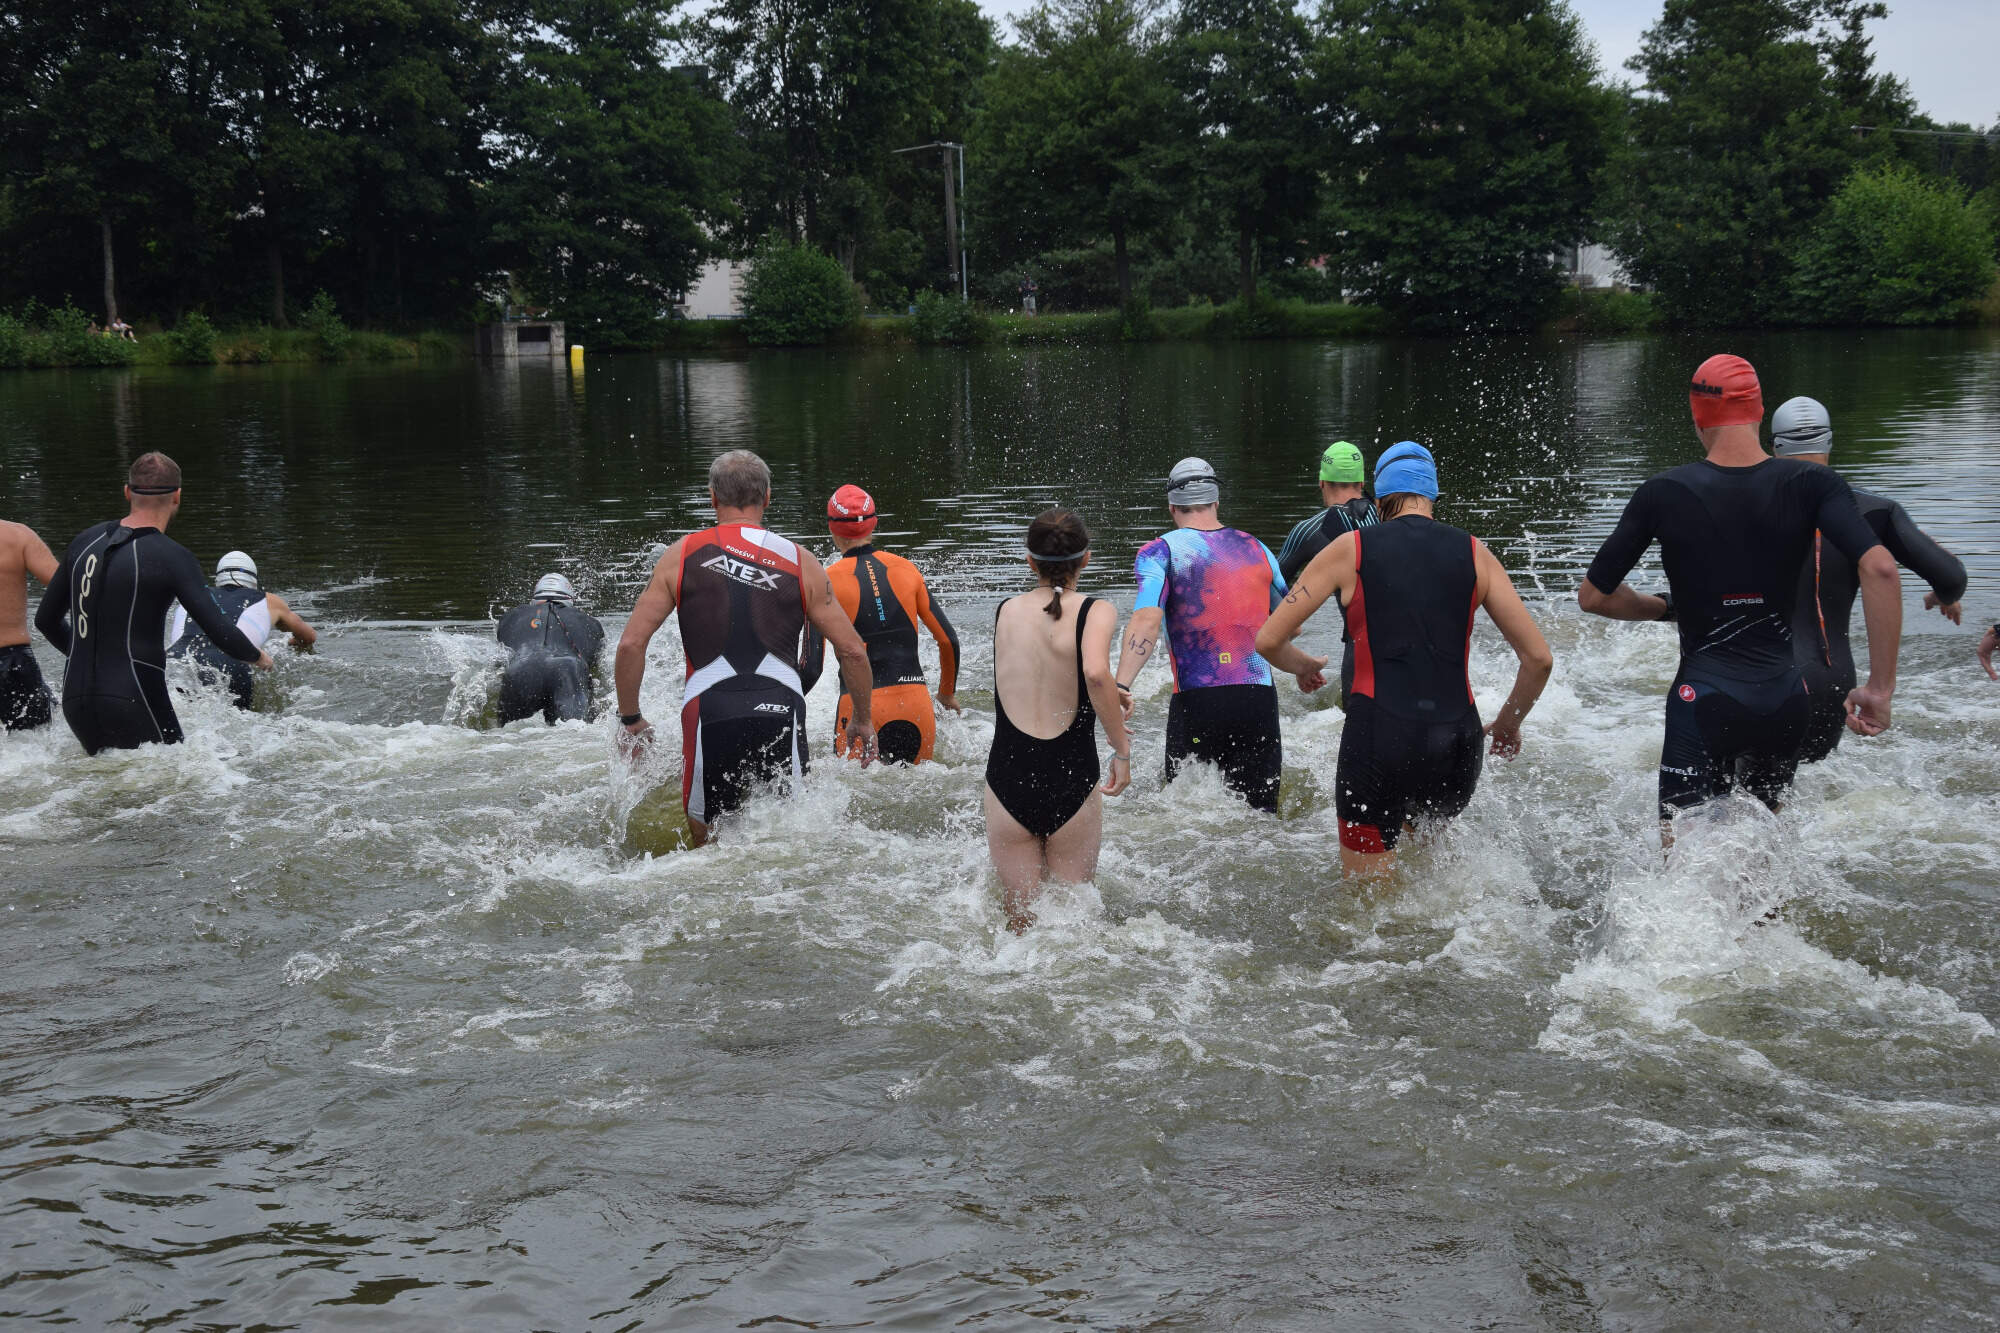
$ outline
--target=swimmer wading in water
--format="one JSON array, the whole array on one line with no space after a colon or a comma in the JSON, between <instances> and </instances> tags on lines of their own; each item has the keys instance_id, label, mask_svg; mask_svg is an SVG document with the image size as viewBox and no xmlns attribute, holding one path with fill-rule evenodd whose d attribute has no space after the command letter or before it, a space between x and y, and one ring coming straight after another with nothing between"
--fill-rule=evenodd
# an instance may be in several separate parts
<instances>
[{"instance_id":1,"label":"swimmer wading in water","mask_svg":"<svg viewBox=\"0 0 2000 1333\"><path fill-rule=\"evenodd\" d=\"M826 570L833 594L866 645L873 683L872 711L881 759L911 765L931 759L935 741L935 709L918 657L917 624L922 623L938 644L941 670L937 702L957 713L955 696L960 652L957 636L942 607L934 602L921 572L908 560L877 547L872 539L879 520L873 498L858 486L844 485L827 501L828 528L842 557ZM843 692L837 711L835 742L836 753L849 753L846 735L853 699Z\"/></svg>"},{"instance_id":2,"label":"swimmer wading in water","mask_svg":"<svg viewBox=\"0 0 2000 1333\"><path fill-rule=\"evenodd\" d=\"M1474 613L1483 607L1520 660L1513 688L1494 721L1483 728L1492 753L1511 760L1521 747L1520 727L1550 678L1553 655L1500 563L1482 542L1432 516L1439 489L1434 460L1423 446L1403 440L1380 455L1374 480L1383 521L1340 536L1315 557L1257 635L1257 647L1277 668L1295 672L1315 661L1291 642L1309 617L1331 597L1337 597L1353 641L1355 667L1337 761L1336 800L1343 870L1351 876L1387 874L1401 836L1418 818L1450 819L1464 810L1475 790L1482 766L1482 726L1467 671Z\"/></svg>"},{"instance_id":3,"label":"swimmer wading in water","mask_svg":"<svg viewBox=\"0 0 2000 1333\"><path fill-rule=\"evenodd\" d=\"M622 743L634 756L650 744L651 727L638 708L647 646L668 615L677 613L688 668L681 712L683 764L682 793L694 846L705 844L715 818L740 806L754 785L779 778L802 780L807 768L804 683L800 671L800 644L809 623L832 645L854 704L847 731L850 747L865 766L876 756L870 669L865 646L832 594L823 568L810 552L761 526L771 498L770 471L750 450L735 450L716 457L709 470L709 491L719 524L674 542L661 557L631 614L615 652L615 675Z\"/></svg>"},{"instance_id":4,"label":"swimmer wading in water","mask_svg":"<svg viewBox=\"0 0 2000 1333\"><path fill-rule=\"evenodd\" d=\"M163 532L180 507L182 478L178 465L162 453L150 452L133 462L125 491L131 509L127 517L89 527L69 544L37 614L36 627L68 658L62 686L62 711L86 753L184 740L165 681L165 628L168 606L177 600L208 638L229 657L269 670L272 661L237 628L210 596L196 559Z\"/></svg>"}]
</instances>

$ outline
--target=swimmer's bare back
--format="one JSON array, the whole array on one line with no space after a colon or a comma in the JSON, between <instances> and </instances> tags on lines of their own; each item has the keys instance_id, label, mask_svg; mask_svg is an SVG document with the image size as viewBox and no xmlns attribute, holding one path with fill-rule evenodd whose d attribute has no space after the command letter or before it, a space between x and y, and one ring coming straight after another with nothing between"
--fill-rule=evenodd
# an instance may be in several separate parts
<instances>
[{"instance_id":1,"label":"swimmer's bare back","mask_svg":"<svg viewBox=\"0 0 2000 1333\"><path fill-rule=\"evenodd\" d=\"M26 589L26 577L31 575L45 587L55 574L57 562L46 543L30 528L17 522L0 520L0 648L29 643Z\"/></svg>"}]
</instances>

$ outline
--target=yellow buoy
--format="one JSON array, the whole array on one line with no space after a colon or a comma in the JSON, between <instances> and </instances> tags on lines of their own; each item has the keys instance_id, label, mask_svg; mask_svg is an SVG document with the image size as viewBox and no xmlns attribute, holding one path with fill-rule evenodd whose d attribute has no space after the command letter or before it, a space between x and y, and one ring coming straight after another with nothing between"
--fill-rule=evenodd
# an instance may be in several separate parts
<instances>
[{"instance_id":1,"label":"yellow buoy","mask_svg":"<svg viewBox=\"0 0 2000 1333\"><path fill-rule=\"evenodd\" d=\"M568 350L570 368L581 371L584 367L584 346L580 344L571 344Z\"/></svg>"}]
</instances>

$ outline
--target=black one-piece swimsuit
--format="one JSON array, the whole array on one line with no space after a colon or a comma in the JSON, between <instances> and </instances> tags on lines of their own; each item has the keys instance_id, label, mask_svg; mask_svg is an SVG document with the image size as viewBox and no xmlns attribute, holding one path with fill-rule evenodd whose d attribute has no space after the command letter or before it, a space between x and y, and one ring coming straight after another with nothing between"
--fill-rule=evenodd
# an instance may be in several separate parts
<instances>
[{"instance_id":1,"label":"black one-piece swimsuit","mask_svg":"<svg viewBox=\"0 0 2000 1333\"><path fill-rule=\"evenodd\" d=\"M996 723L986 769L986 781L1005 810L1029 832L1044 840L1060 830L1080 811L1100 777L1099 757L1093 733L1097 718L1089 697L1082 667L1082 643L1085 623L1096 598L1086 597L1077 615L1077 709L1071 724L1055 738L1043 739L1028 735L1012 724L999 694L996 669L995 689Z\"/></svg>"}]
</instances>

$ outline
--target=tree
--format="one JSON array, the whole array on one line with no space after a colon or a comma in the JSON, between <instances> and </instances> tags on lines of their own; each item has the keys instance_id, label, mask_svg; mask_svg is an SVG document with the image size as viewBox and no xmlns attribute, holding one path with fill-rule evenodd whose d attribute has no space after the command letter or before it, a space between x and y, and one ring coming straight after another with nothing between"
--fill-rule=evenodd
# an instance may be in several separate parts
<instances>
[{"instance_id":1,"label":"tree","mask_svg":"<svg viewBox=\"0 0 2000 1333\"><path fill-rule=\"evenodd\" d=\"M741 222L733 233L739 249L747 249L772 232L820 245L852 276L861 247L882 229L894 181L907 182L913 170L935 182L935 168L896 160L893 150L932 140L962 137L969 117L968 102L990 43L990 29L972 0L876 0L861 6L840 0L717 0L700 24L700 38L744 127L748 151Z\"/></svg>"},{"instance_id":2,"label":"tree","mask_svg":"<svg viewBox=\"0 0 2000 1333\"><path fill-rule=\"evenodd\" d=\"M727 110L695 71L670 69L663 61L667 32L653 0L551 0L532 31L521 39L520 56L508 94L500 173L492 192L493 237L527 286L596 342L611 347L645 345L666 306L694 280L704 260L720 251L716 233L735 219L730 188L735 149Z\"/></svg>"},{"instance_id":3,"label":"tree","mask_svg":"<svg viewBox=\"0 0 2000 1333\"><path fill-rule=\"evenodd\" d=\"M984 91L984 106L973 137L974 161L982 212L1003 256L1020 257L1059 246L1111 241L1120 302L1128 305L1133 297L1129 245L1134 233L1155 225L1171 212L1173 200L1166 158L1175 139L1177 102L1143 9L1135 0L1072 0L1041 4L1017 22L1019 44L1002 50Z\"/></svg>"},{"instance_id":4,"label":"tree","mask_svg":"<svg viewBox=\"0 0 2000 1333\"><path fill-rule=\"evenodd\" d=\"M54 4L44 0L22 0L0 26L0 161L12 196L10 229L88 230L88 249L101 271L104 314L108 322L120 317L116 257L119 239L130 230L154 236L188 226L220 228L226 212L230 173L211 89L199 61L202 45L190 28L190 10L167 0L142 0L129 4ZM24 257L40 247L15 247Z\"/></svg>"},{"instance_id":5,"label":"tree","mask_svg":"<svg viewBox=\"0 0 2000 1333\"><path fill-rule=\"evenodd\" d=\"M1800 250L1792 280L1796 316L1810 322L1916 324L1949 321L1987 292L1995 277L1995 221L1984 201L1969 203L1963 190L1951 181L1924 178L1906 165L1856 171L1841 187Z\"/></svg>"},{"instance_id":6,"label":"tree","mask_svg":"<svg viewBox=\"0 0 2000 1333\"><path fill-rule=\"evenodd\" d=\"M1606 180L1608 236L1638 282L1655 289L1669 312L1679 320L1715 324L1755 323L1781 311L1786 299L1791 253L1862 152L1851 126L1906 124L1910 103L1899 81L1874 74L1864 24L1887 13L1883 5L1859 0L1669 0L1629 67L1644 76L1644 86L1627 107L1628 140Z\"/></svg>"},{"instance_id":7,"label":"tree","mask_svg":"<svg viewBox=\"0 0 2000 1333\"><path fill-rule=\"evenodd\" d=\"M1311 32L1292 0L1185 0L1177 17L1168 57L1172 82L1186 98L1192 115L1195 144L1183 182L1206 195L1227 219L1238 243L1239 295L1247 306L1255 298L1257 246L1269 242L1281 249L1298 247L1305 224L1316 212L1320 179L1313 155L1324 125L1310 76Z\"/></svg>"},{"instance_id":8,"label":"tree","mask_svg":"<svg viewBox=\"0 0 2000 1333\"><path fill-rule=\"evenodd\" d=\"M1315 63L1336 127L1326 138L1343 265L1370 300L1402 315L1414 328L1446 331L1521 327L1538 319L1555 289L1554 253L1584 235L1594 199L1593 176L1605 161L1607 95L1595 86L1594 57L1578 20L1559 0L1327 0Z\"/></svg>"}]
</instances>

